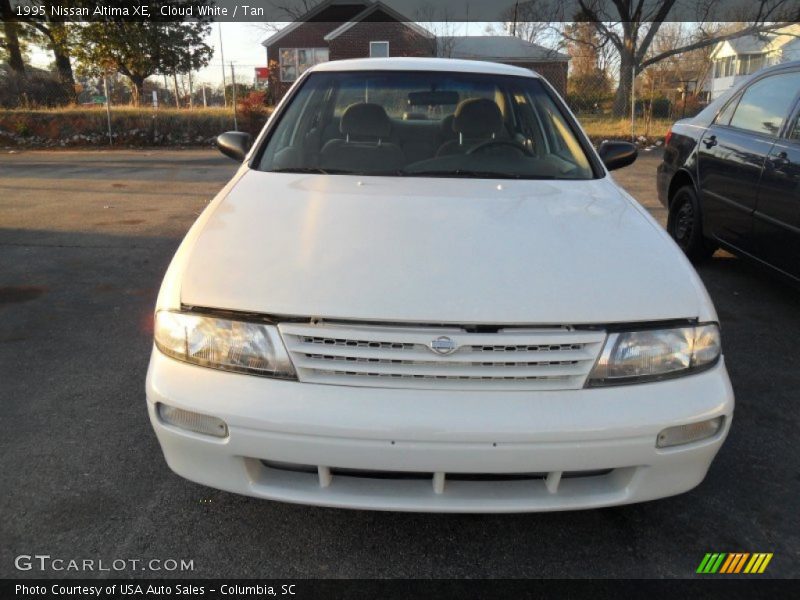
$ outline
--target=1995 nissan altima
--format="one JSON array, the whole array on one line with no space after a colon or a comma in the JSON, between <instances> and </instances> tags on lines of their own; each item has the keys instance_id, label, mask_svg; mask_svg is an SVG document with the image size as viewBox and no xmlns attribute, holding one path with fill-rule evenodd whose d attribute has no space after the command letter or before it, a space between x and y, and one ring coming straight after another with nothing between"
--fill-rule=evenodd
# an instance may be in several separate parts
<instances>
[{"instance_id":1,"label":"1995 nissan altima","mask_svg":"<svg viewBox=\"0 0 800 600\"><path fill-rule=\"evenodd\" d=\"M149 415L169 466L185 478L224 490L270 499L331 506L392 510L490 512L578 509L643 501L685 492L701 482L730 428L734 400L721 353L717 316L699 277L663 229L610 178L607 171L634 161L636 149L625 143L606 143L596 153L566 107L546 82L528 70L491 63L429 59L371 59L331 62L309 69L294 85L250 150L244 134L225 134L218 140L223 151L245 162L194 224L170 264L157 302L154 347L146 384Z\"/></svg>"}]
</instances>

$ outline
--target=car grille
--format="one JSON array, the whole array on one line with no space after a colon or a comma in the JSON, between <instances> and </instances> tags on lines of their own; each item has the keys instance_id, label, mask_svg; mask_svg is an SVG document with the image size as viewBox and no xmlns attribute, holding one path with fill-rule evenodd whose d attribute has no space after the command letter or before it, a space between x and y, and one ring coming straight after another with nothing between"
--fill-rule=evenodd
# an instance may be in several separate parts
<instances>
[{"instance_id":1,"label":"car grille","mask_svg":"<svg viewBox=\"0 0 800 600\"><path fill-rule=\"evenodd\" d=\"M510 328L491 333L476 333L454 328L431 328L282 323L279 327L301 382L392 388L453 389L560 390L582 388L605 339L605 333L596 331L577 331L566 328L526 329ZM434 342L450 345L443 355L431 349Z\"/></svg>"},{"instance_id":2,"label":"car grille","mask_svg":"<svg viewBox=\"0 0 800 600\"><path fill-rule=\"evenodd\" d=\"M279 471L305 474L318 481L320 488L327 488L344 477L365 480L405 480L428 481L432 486L432 491L436 494L446 493L448 483L453 484L459 482L485 482L490 483L539 481L544 484L544 488L551 494L557 493L563 480L582 480L593 479L600 482L603 478L611 479L616 470L611 468L576 471L506 473L456 472L426 472L346 468L321 466L265 460L260 460L262 466L271 472ZM630 469L615 469L621 472L630 471Z\"/></svg>"}]
</instances>

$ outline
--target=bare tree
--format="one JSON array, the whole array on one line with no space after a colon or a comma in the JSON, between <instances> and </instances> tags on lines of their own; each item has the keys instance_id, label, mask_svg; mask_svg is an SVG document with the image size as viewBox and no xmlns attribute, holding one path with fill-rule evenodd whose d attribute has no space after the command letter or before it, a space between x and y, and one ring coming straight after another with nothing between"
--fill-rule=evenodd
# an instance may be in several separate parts
<instances>
[{"instance_id":1,"label":"bare tree","mask_svg":"<svg viewBox=\"0 0 800 600\"><path fill-rule=\"evenodd\" d=\"M553 0L555 4L549 0L529 0L525 2L518 2L504 10L501 16L505 33L522 39L530 43L538 45L555 55L565 48L564 32L565 22L565 5L557 0Z\"/></svg>"},{"instance_id":2,"label":"bare tree","mask_svg":"<svg viewBox=\"0 0 800 600\"><path fill-rule=\"evenodd\" d=\"M667 58L714 45L719 42L762 32L773 31L790 23L800 15L800 11L791 0L751 0L745 12L737 16L743 21L733 31L712 33L713 29L702 26L698 27L695 38L681 45L653 52L653 43L663 23L668 21L678 5L678 0L577 0L580 7L580 17L593 23L601 37L612 45L619 57L619 81L614 102L614 114L623 116L629 108L632 79L634 74ZM718 14L721 0L705 0L697 4L696 20L702 24L707 24L711 15Z\"/></svg>"},{"instance_id":3,"label":"bare tree","mask_svg":"<svg viewBox=\"0 0 800 600\"><path fill-rule=\"evenodd\" d=\"M280 30L290 22L296 21L321 4L323 0L271 0L269 3L272 8L274 13L281 16L282 20L254 24L255 28L264 33L271 34Z\"/></svg>"},{"instance_id":4,"label":"bare tree","mask_svg":"<svg viewBox=\"0 0 800 600\"><path fill-rule=\"evenodd\" d=\"M426 3L417 9L414 16L416 23L435 35L430 39L432 55L449 58L452 57L455 45L455 38L457 31L456 25L452 20L446 7L439 9L434 4Z\"/></svg>"}]
</instances>

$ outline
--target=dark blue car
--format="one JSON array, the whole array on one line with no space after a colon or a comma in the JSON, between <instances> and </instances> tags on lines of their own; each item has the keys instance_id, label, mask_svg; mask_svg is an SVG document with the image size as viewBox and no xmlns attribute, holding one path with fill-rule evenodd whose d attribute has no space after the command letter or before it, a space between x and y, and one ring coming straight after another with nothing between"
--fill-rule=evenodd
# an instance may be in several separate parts
<instances>
[{"instance_id":1,"label":"dark blue car","mask_svg":"<svg viewBox=\"0 0 800 600\"><path fill-rule=\"evenodd\" d=\"M694 118L678 121L667 136L663 161L658 168L658 191L660 200L669 210L668 231L678 244L693 261L708 257L719 247L741 256L750 258L800 282L800 76L800 62L791 62L759 71L713 102Z\"/></svg>"}]
</instances>

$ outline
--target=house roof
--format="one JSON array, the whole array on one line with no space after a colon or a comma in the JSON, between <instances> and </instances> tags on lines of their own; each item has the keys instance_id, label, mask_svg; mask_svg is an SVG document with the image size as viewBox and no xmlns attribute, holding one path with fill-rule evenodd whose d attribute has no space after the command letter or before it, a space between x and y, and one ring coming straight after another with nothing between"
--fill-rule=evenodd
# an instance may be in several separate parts
<instances>
[{"instance_id":1,"label":"house roof","mask_svg":"<svg viewBox=\"0 0 800 600\"><path fill-rule=\"evenodd\" d=\"M715 47L711 54L711 58L715 58L727 44L736 55L755 54L766 53L779 48L797 39L800 34L800 24L794 24L770 32L766 32L743 36L718 43Z\"/></svg>"},{"instance_id":2,"label":"house roof","mask_svg":"<svg viewBox=\"0 0 800 600\"><path fill-rule=\"evenodd\" d=\"M771 41L771 36L763 35L757 35L747 36L730 40L729 43L736 54L745 54L760 53L764 51Z\"/></svg>"},{"instance_id":3,"label":"house roof","mask_svg":"<svg viewBox=\"0 0 800 600\"><path fill-rule=\"evenodd\" d=\"M348 21L357 15L362 13L365 7L367 7L371 4L371 0L325 0L278 31L268 37L261 42L261 45L266 47L273 44L291 32L308 22L323 20L318 18L321 14L330 9L331 16L326 18L330 18L330 22Z\"/></svg>"},{"instance_id":4,"label":"house roof","mask_svg":"<svg viewBox=\"0 0 800 600\"><path fill-rule=\"evenodd\" d=\"M398 22L402 23L421 35L431 38L435 37L433 33L415 23L410 21L404 16L388 6L379 1L373 3L355 16L349 21L327 34L324 38L327 41L333 40L366 18L378 11L382 12Z\"/></svg>"},{"instance_id":5,"label":"house roof","mask_svg":"<svg viewBox=\"0 0 800 600\"><path fill-rule=\"evenodd\" d=\"M508 35L506 36L458 36L442 37L440 46L450 45L447 53L453 58L525 62L534 61L542 61L565 62L571 58L567 55L524 40L518 37Z\"/></svg>"}]
</instances>

